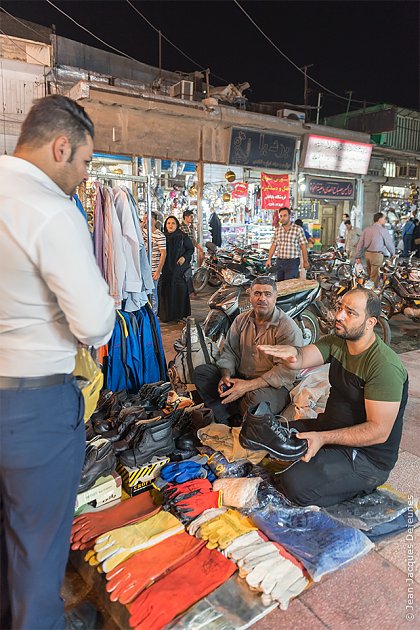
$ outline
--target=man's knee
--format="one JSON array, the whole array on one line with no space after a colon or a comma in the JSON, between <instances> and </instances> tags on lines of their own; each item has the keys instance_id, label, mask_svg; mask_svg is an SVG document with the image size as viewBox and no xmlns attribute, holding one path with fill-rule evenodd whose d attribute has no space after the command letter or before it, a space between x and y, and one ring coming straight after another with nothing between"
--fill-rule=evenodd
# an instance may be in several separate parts
<instances>
[{"instance_id":1,"label":"man's knee","mask_svg":"<svg viewBox=\"0 0 420 630\"><path fill-rule=\"evenodd\" d=\"M221 374L219 369L216 365L212 364L203 364L195 368L192 376L192 380L195 385L197 385L197 381L200 383L217 378L220 380Z\"/></svg>"},{"instance_id":2,"label":"man's knee","mask_svg":"<svg viewBox=\"0 0 420 630\"><path fill-rule=\"evenodd\" d=\"M271 409L274 414L280 413L287 405L290 401L289 391L283 387L279 389L269 387L267 388L260 388L247 393L243 398L243 402L246 407L253 407L262 402L269 402Z\"/></svg>"}]
</instances>

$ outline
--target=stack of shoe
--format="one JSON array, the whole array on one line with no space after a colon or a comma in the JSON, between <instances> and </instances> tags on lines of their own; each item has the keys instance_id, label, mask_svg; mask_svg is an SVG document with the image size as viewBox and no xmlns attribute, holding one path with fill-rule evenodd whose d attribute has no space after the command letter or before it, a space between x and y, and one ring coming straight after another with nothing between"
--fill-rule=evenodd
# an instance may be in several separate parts
<instances>
[{"instance_id":1,"label":"stack of shoe","mask_svg":"<svg viewBox=\"0 0 420 630\"><path fill-rule=\"evenodd\" d=\"M127 392L125 391L115 393L107 391L101 397L97 407L91 418L91 424L95 434L101 434L113 429L113 419L116 418L123 407L123 405L127 398Z\"/></svg>"},{"instance_id":2,"label":"stack of shoe","mask_svg":"<svg viewBox=\"0 0 420 630\"><path fill-rule=\"evenodd\" d=\"M307 440L296 437L297 430L282 425L276 418L272 412L269 403L261 402L260 404L249 408L244 416L244 420L239 437L240 444L245 448L251 450L265 450L276 459L287 461L293 461L298 460L305 455L308 448Z\"/></svg>"},{"instance_id":3,"label":"stack of shoe","mask_svg":"<svg viewBox=\"0 0 420 630\"><path fill-rule=\"evenodd\" d=\"M151 461L154 456L168 456L175 450L175 446L172 434L172 426L171 417L158 417L139 424L138 430L130 444L131 448L119 453L118 457L121 464L132 468L139 467Z\"/></svg>"},{"instance_id":4,"label":"stack of shoe","mask_svg":"<svg viewBox=\"0 0 420 630\"><path fill-rule=\"evenodd\" d=\"M110 442L107 439L97 436L87 443L86 447L85 456L78 492L83 492L92 487L99 478L110 474L115 470L116 464L116 458Z\"/></svg>"}]
</instances>

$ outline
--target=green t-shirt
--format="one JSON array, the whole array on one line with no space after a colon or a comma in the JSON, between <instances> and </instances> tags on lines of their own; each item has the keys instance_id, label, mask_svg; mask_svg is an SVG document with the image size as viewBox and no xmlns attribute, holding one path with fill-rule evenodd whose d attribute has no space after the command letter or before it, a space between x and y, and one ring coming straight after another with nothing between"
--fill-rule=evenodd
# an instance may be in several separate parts
<instances>
[{"instance_id":1,"label":"green t-shirt","mask_svg":"<svg viewBox=\"0 0 420 630\"><path fill-rule=\"evenodd\" d=\"M346 341L334 335L329 335L322 338L315 344L321 352L325 363L330 363L329 377L331 389L324 414L320 414L317 430L328 430L353 426L366 421L365 400L392 402L400 402L400 407L390 434L386 443L360 448L378 467L390 471L397 459L402 430L403 415L407 399L408 387L407 372L397 354L378 337L372 345L359 355L351 355L348 350Z\"/></svg>"}]
</instances>

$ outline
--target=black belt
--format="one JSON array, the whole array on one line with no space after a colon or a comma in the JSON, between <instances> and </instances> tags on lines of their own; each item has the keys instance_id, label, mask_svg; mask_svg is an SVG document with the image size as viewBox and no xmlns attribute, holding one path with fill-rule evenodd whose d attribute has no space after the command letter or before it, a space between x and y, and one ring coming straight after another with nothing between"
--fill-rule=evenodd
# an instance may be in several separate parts
<instances>
[{"instance_id":1,"label":"black belt","mask_svg":"<svg viewBox=\"0 0 420 630\"><path fill-rule=\"evenodd\" d=\"M14 377L0 376L0 389L4 390L9 389L15 390L22 389L36 389L48 387L68 382L73 378L73 374L55 374L51 375L38 377Z\"/></svg>"},{"instance_id":2,"label":"black belt","mask_svg":"<svg viewBox=\"0 0 420 630\"><path fill-rule=\"evenodd\" d=\"M381 251L365 250L369 253L379 253L383 254L383 252Z\"/></svg>"}]
</instances>

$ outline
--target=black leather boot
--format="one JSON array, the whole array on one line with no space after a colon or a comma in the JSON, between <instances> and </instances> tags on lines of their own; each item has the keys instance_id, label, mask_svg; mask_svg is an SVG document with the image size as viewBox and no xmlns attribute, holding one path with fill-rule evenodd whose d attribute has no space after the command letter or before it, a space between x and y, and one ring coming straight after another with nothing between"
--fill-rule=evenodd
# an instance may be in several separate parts
<instances>
[{"instance_id":1,"label":"black leather boot","mask_svg":"<svg viewBox=\"0 0 420 630\"><path fill-rule=\"evenodd\" d=\"M106 476L115 470L116 464L116 458L110 442L103 437L97 436L94 439L87 443L84 462L82 470L78 493L80 493L90 488L96 481L99 477Z\"/></svg>"},{"instance_id":2,"label":"black leather boot","mask_svg":"<svg viewBox=\"0 0 420 630\"><path fill-rule=\"evenodd\" d=\"M141 466L149 462L155 456L162 456L169 455L175 448L174 441L172 435L171 419L163 418L155 422L147 423L145 427L131 449L125 451L119 455L119 461L124 465L132 468Z\"/></svg>"},{"instance_id":3,"label":"black leather boot","mask_svg":"<svg viewBox=\"0 0 420 630\"><path fill-rule=\"evenodd\" d=\"M239 442L245 448L251 450L267 450L274 458L285 461L291 461L300 459L306 452L308 448L307 440L300 439L296 437L296 430L283 426L277 421L270 408L269 403L261 402L260 404L249 408L244 416L244 420L241 431L239 435Z\"/></svg>"}]
</instances>

